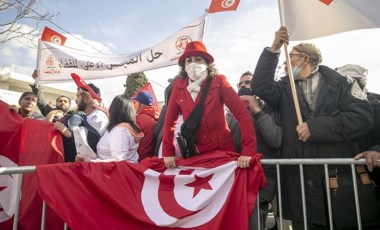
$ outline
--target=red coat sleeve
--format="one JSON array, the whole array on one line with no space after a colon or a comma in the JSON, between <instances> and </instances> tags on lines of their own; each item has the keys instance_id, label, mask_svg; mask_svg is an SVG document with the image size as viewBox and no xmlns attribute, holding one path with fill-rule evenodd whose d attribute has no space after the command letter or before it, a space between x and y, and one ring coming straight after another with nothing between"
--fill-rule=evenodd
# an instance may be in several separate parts
<instances>
[{"instance_id":1,"label":"red coat sleeve","mask_svg":"<svg viewBox=\"0 0 380 230\"><path fill-rule=\"evenodd\" d=\"M257 153L257 148L256 137L252 119L246 107L239 97L235 91L228 82L225 76L219 75L218 77L220 90L220 94L223 100L226 105L230 110L239 123L240 124L241 134L242 149L241 154L247 156L251 156Z\"/></svg>"},{"instance_id":2,"label":"red coat sleeve","mask_svg":"<svg viewBox=\"0 0 380 230\"><path fill-rule=\"evenodd\" d=\"M176 122L180 113L180 107L176 102L177 97L178 99L178 88L174 86L177 83L174 83L172 92L169 101L163 127L162 151L163 158L164 157L176 156L175 155L175 148L173 144L175 127L176 127Z\"/></svg>"}]
</instances>

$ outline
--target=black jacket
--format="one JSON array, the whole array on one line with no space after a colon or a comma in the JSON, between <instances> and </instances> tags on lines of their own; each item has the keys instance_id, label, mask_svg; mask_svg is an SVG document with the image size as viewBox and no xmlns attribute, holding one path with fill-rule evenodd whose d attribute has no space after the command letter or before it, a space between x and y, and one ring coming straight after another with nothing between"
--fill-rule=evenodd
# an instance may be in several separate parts
<instances>
[{"instance_id":1,"label":"black jacket","mask_svg":"<svg viewBox=\"0 0 380 230\"><path fill-rule=\"evenodd\" d=\"M251 86L253 93L265 101L280 113L284 132L283 147L281 154L281 158L353 158L358 151L358 139L370 131L373 124L373 113L370 105L355 82L351 82L326 66L320 66L318 71L321 75L322 86L319 92L314 113L312 114L300 88L296 83L297 92L303 121L307 122L311 135L309 141L305 142L299 141L296 129L298 124L288 76L277 82L273 80L278 62L278 54L269 51L265 48L257 64L252 81ZM304 176L308 222L327 226L325 201L324 175L322 166L304 166ZM298 166L281 166L282 201L284 218L297 221L303 221L300 178ZM342 171L347 169L338 169Z\"/></svg>"}]
</instances>

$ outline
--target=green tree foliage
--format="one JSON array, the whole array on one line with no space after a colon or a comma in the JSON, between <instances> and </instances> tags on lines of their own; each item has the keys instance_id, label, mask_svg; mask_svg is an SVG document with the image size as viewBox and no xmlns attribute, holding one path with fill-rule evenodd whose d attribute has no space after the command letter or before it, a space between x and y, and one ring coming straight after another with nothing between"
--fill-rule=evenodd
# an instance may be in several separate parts
<instances>
[{"instance_id":1,"label":"green tree foliage","mask_svg":"<svg viewBox=\"0 0 380 230\"><path fill-rule=\"evenodd\" d=\"M143 86L149 81L144 73L145 72L140 72L136 73L130 74L127 75L126 84L124 84L124 87L126 87L124 94L125 95L128 97L130 97L134 94Z\"/></svg>"}]
</instances>

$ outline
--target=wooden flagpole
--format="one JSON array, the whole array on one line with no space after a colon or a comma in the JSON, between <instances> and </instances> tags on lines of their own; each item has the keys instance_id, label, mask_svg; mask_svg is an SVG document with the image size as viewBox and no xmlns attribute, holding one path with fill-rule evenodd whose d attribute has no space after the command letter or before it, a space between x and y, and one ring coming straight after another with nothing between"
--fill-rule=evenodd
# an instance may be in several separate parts
<instances>
[{"instance_id":1,"label":"wooden flagpole","mask_svg":"<svg viewBox=\"0 0 380 230\"><path fill-rule=\"evenodd\" d=\"M293 68L290 61L290 57L288 51L288 46L285 42L284 44L284 49L286 60L286 61L288 68L288 73L293 100L297 117L298 123L300 125L303 123L301 114L300 109L298 98L295 85L293 73L292 68L293 70ZM282 13L281 0L278 0L278 1L280 16L281 25L284 26L283 14Z\"/></svg>"}]
</instances>

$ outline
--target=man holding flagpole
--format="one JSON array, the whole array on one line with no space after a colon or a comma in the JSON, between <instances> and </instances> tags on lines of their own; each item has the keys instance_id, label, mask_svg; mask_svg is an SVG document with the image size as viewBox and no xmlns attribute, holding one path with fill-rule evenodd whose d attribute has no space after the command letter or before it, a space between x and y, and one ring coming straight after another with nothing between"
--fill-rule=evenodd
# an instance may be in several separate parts
<instances>
[{"instance_id":1,"label":"man holding flagpole","mask_svg":"<svg viewBox=\"0 0 380 230\"><path fill-rule=\"evenodd\" d=\"M279 82L274 81L275 73L281 47L289 42L289 35L286 27L281 27L276 33L272 46L264 49L257 64L251 84L252 92L279 111L283 124L284 133L283 148L281 152L281 158L353 158L357 152L357 144L356 138L369 132L373 124L373 114L369 103L357 83L348 81L335 71L326 66L320 65L322 58L320 51L315 45L308 43L302 43L294 46L289 54L291 66L286 66L284 70L293 72L303 122L299 125L294 107L289 78L284 76ZM325 200L324 175L322 166L303 166L304 175L307 218L307 229L325 229L329 224L327 209ZM293 229L304 229L304 225L299 167L286 165L281 167L281 186L283 217L293 221ZM350 171L348 166L337 166L332 170L341 176ZM353 222L356 216L354 210L343 210L347 218L353 212ZM335 211L343 207L332 207ZM366 215L362 212L362 221Z\"/></svg>"}]
</instances>

